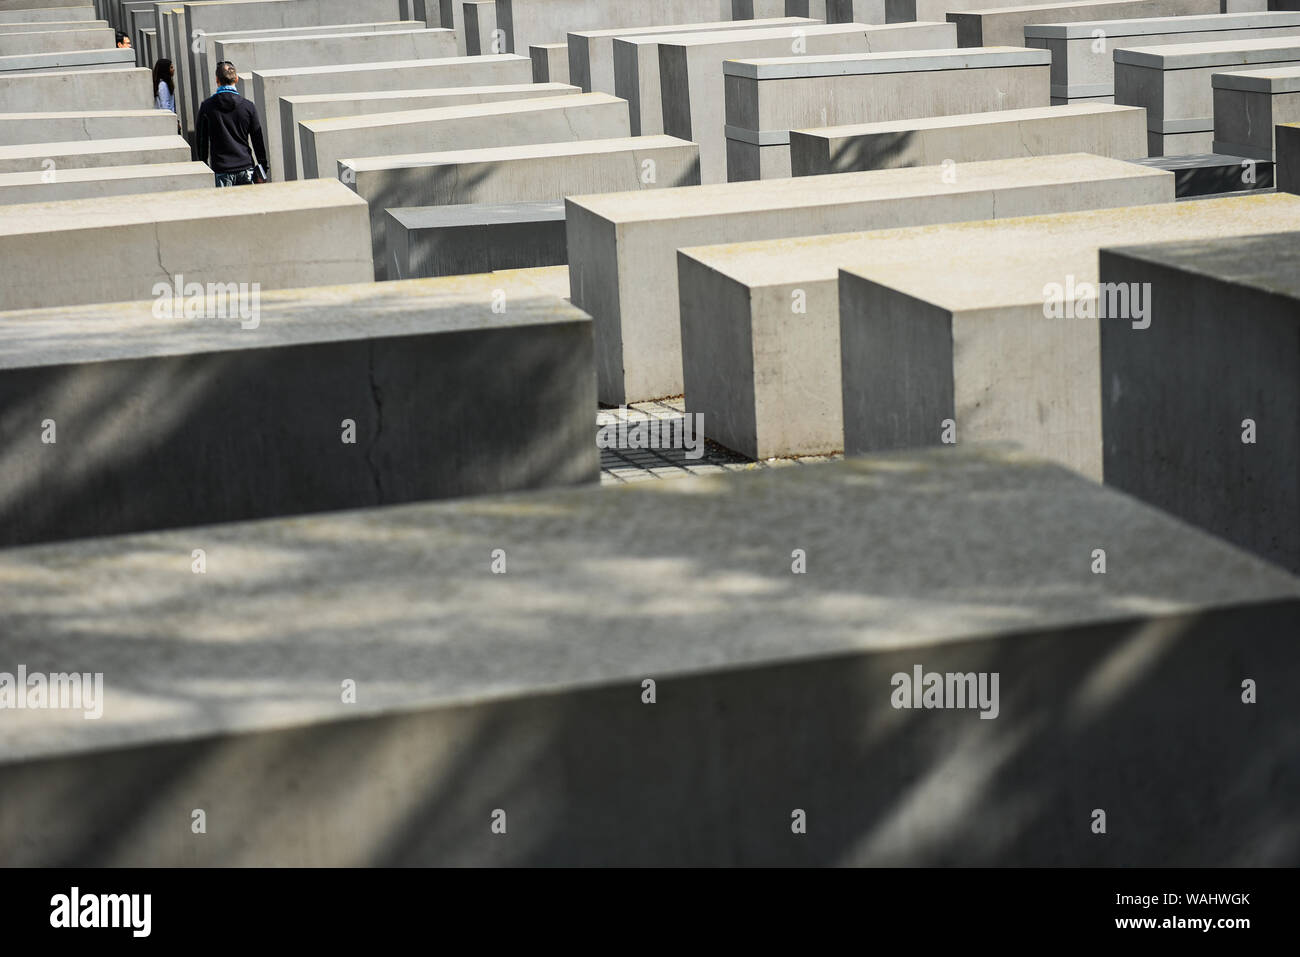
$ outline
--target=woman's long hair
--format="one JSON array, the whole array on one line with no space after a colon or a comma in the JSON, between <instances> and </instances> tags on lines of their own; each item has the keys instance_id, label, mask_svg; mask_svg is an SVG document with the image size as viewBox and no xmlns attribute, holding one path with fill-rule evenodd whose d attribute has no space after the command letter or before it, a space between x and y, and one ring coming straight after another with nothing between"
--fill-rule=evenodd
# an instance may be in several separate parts
<instances>
[{"instance_id":1,"label":"woman's long hair","mask_svg":"<svg viewBox=\"0 0 1300 957\"><path fill-rule=\"evenodd\" d=\"M174 93L174 69L172 61L166 58L160 58L155 63L153 69L153 89L156 95L159 82L165 81L170 92Z\"/></svg>"}]
</instances>

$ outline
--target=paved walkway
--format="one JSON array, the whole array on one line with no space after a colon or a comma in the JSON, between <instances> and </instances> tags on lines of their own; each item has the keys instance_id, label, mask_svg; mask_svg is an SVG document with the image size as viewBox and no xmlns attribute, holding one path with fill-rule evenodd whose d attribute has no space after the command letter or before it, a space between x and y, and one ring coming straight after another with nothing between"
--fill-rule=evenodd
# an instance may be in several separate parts
<instances>
[{"instance_id":1,"label":"paved walkway","mask_svg":"<svg viewBox=\"0 0 1300 957\"><path fill-rule=\"evenodd\" d=\"M614 484L729 471L740 471L830 461L842 458L841 454L755 461L706 440L702 455L697 458L687 458L687 449L601 449L601 484ZM684 398L677 397L657 401L636 403L624 408L602 408L596 413L596 431L625 419L630 425L650 419L672 422L685 416Z\"/></svg>"}]
</instances>

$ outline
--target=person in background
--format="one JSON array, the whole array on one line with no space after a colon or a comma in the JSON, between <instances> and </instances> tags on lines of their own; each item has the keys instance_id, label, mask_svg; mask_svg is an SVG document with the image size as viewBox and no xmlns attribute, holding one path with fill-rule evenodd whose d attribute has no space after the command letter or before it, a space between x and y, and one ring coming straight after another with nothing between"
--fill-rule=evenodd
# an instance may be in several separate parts
<instances>
[{"instance_id":1,"label":"person in background","mask_svg":"<svg viewBox=\"0 0 1300 957\"><path fill-rule=\"evenodd\" d=\"M215 74L218 90L201 104L196 121L196 143L198 159L207 163L214 172L216 187L247 185L268 180L270 172L261 124L255 105L242 97L237 90L238 74L230 60L217 63Z\"/></svg>"},{"instance_id":2,"label":"person in background","mask_svg":"<svg viewBox=\"0 0 1300 957\"><path fill-rule=\"evenodd\" d=\"M153 84L155 91L156 108L175 112L174 83L174 67L172 61L166 58L160 58L153 66Z\"/></svg>"},{"instance_id":3,"label":"person in background","mask_svg":"<svg viewBox=\"0 0 1300 957\"><path fill-rule=\"evenodd\" d=\"M132 47L131 38L124 32L120 30L116 32L116 48L127 49Z\"/></svg>"}]
</instances>

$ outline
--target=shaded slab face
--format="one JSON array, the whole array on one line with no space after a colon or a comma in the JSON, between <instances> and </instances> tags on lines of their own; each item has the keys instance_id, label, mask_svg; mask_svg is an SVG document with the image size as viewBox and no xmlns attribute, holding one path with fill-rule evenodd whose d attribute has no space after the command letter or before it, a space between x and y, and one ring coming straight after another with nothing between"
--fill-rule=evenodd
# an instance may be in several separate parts
<instances>
[{"instance_id":1,"label":"shaded slab face","mask_svg":"<svg viewBox=\"0 0 1300 957\"><path fill-rule=\"evenodd\" d=\"M1300 229L1300 199L1286 194L1267 194L1123 209L1110 209L983 223L951 224L926 231L896 230L867 236L851 260L842 260L839 295L846 452L944 442L944 419L952 420L958 441L1012 440L1096 479L1103 478L1102 389L1099 356L1099 323L1143 324L1148 302L1128 289L1102 295L1098 282L1098 249L1119 244L1221 239ZM950 385L951 404L937 386L923 393L933 400L923 405L907 384L909 374ZM924 265L944 261L942 274Z\"/></svg>"},{"instance_id":2,"label":"shaded slab face","mask_svg":"<svg viewBox=\"0 0 1300 957\"><path fill-rule=\"evenodd\" d=\"M1221 240L1126 247L1101 251L1100 268L1102 282L1137 284L1150 290L1151 324L1139 330L1123 324L1103 324L1100 335L1106 482L1299 574L1300 567L1300 233L1292 232Z\"/></svg>"},{"instance_id":3,"label":"shaded slab face","mask_svg":"<svg viewBox=\"0 0 1300 957\"><path fill-rule=\"evenodd\" d=\"M45 172L0 174L0 204L37 203L118 195L213 188L214 184L213 172L204 164L193 162L175 162L101 168L63 170L53 181L46 181Z\"/></svg>"},{"instance_id":4,"label":"shaded slab face","mask_svg":"<svg viewBox=\"0 0 1300 957\"><path fill-rule=\"evenodd\" d=\"M1293 680L1297 587L1293 578L1123 495L1014 453L970 449L903 453L818 467L356 512L79 542L0 553L0 634L6 659L39 671L103 673L102 718L51 709L14 711L0 730L6 778L0 839L19 863L199 860L232 863L553 862L1156 863L1287 859L1268 836L1290 816L1287 740L1296 726L1295 701L1280 695L1242 711L1238 674ZM979 708L919 710L895 708L896 676L916 669L999 677L997 719L981 720ZM1079 795L1121 789L1141 839L1099 843L1078 815ZM241 827L215 829L200 843L154 820L197 805ZM810 844L789 841L790 789L831 832ZM480 808L504 806L518 841L491 840ZM343 799L327 782L342 760L361 760L365 771ZM109 824L132 825L137 842L90 841ZM1191 754L1227 761L1231 783L1203 773ZM1089 550L1103 541L1114 574L1092 574ZM681 840L681 801L706 818ZM641 704L645 678L655 679L663 711ZM806 550L807 574L791 575L792 550ZM341 703L344 677L358 688L357 704ZM205 549L206 574L192 574L193 549ZM1034 806L1008 817L1007 806L1029 793ZM504 550L507 574L492 574L493 549ZM98 800L86 803L80 783L94 778ZM296 780L292 814L278 809ZM141 801L167 781L165 799Z\"/></svg>"},{"instance_id":5,"label":"shaded slab face","mask_svg":"<svg viewBox=\"0 0 1300 957\"><path fill-rule=\"evenodd\" d=\"M1275 161L1276 149L1274 129L1279 125L1300 121L1300 65L1218 73L1212 76L1214 114L1214 151L1269 162Z\"/></svg>"},{"instance_id":6,"label":"shaded slab face","mask_svg":"<svg viewBox=\"0 0 1300 957\"><path fill-rule=\"evenodd\" d=\"M10 113L0 114L0 146L14 146L24 144L165 136L175 135L177 130L176 118L154 109L143 110L109 110L86 112Z\"/></svg>"},{"instance_id":7,"label":"shaded slab face","mask_svg":"<svg viewBox=\"0 0 1300 957\"><path fill-rule=\"evenodd\" d=\"M469 274L567 264L565 204L561 201L387 209L386 242L390 278L398 279Z\"/></svg>"}]
</instances>

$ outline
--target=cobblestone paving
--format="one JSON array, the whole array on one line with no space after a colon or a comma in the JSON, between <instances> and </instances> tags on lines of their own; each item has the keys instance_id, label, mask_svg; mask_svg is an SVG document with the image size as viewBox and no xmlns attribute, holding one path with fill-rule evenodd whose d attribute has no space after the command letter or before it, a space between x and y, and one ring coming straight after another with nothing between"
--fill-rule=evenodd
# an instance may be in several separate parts
<instances>
[{"instance_id":1,"label":"cobblestone paving","mask_svg":"<svg viewBox=\"0 0 1300 957\"><path fill-rule=\"evenodd\" d=\"M842 459L841 454L755 461L706 440L702 456L692 459L687 457L687 450L682 448L658 449L601 449L601 484L613 484L679 477L687 475L781 467ZM673 421L686 415L682 396L657 401L636 403L624 408L601 408L596 415L596 431L625 419L630 424L650 419Z\"/></svg>"}]
</instances>

